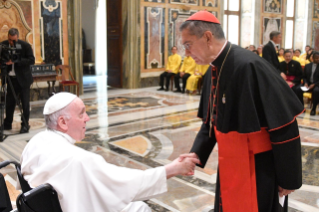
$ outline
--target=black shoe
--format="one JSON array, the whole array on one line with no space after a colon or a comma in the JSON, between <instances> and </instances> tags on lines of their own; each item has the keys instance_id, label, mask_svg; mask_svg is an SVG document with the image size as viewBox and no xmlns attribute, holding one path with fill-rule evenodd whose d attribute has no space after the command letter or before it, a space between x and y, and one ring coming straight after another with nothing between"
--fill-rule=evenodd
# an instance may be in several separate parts
<instances>
[{"instance_id":1,"label":"black shoe","mask_svg":"<svg viewBox=\"0 0 319 212\"><path fill-rule=\"evenodd\" d=\"M11 130L12 128L12 126L8 126L4 125L4 130Z\"/></svg>"},{"instance_id":2,"label":"black shoe","mask_svg":"<svg viewBox=\"0 0 319 212\"><path fill-rule=\"evenodd\" d=\"M175 93L180 92L182 91L180 90L176 89L178 90L174 90Z\"/></svg>"},{"instance_id":3,"label":"black shoe","mask_svg":"<svg viewBox=\"0 0 319 212\"><path fill-rule=\"evenodd\" d=\"M30 128L30 126L28 126L22 125L20 131L20 133L28 133Z\"/></svg>"},{"instance_id":4,"label":"black shoe","mask_svg":"<svg viewBox=\"0 0 319 212\"><path fill-rule=\"evenodd\" d=\"M316 115L316 111L315 110L311 110L310 115L312 116Z\"/></svg>"},{"instance_id":5,"label":"black shoe","mask_svg":"<svg viewBox=\"0 0 319 212\"><path fill-rule=\"evenodd\" d=\"M156 90L159 91L164 90L164 88L162 87Z\"/></svg>"},{"instance_id":6,"label":"black shoe","mask_svg":"<svg viewBox=\"0 0 319 212\"><path fill-rule=\"evenodd\" d=\"M170 90L168 88L164 90L167 92Z\"/></svg>"}]
</instances>

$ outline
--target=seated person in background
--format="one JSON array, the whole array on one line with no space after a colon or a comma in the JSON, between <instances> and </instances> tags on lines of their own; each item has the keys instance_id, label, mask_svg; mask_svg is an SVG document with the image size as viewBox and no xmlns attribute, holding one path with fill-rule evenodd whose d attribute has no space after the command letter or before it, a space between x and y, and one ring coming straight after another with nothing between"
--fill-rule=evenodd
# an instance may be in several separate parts
<instances>
[{"instance_id":1,"label":"seated person in background","mask_svg":"<svg viewBox=\"0 0 319 212\"><path fill-rule=\"evenodd\" d=\"M256 50L256 49L255 45L250 45L249 48L250 51Z\"/></svg>"},{"instance_id":2,"label":"seated person in background","mask_svg":"<svg viewBox=\"0 0 319 212\"><path fill-rule=\"evenodd\" d=\"M303 79L304 85L305 87L309 88L308 92L312 92L312 108L310 114L311 115L315 115L316 113L316 108L319 101L319 65L318 67L319 59L319 52L314 52L313 55L313 62L310 63L305 66L304 71L304 75Z\"/></svg>"},{"instance_id":3,"label":"seated person in background","mask_svg":"<svg viewBox=\"0 0 319 212\"><path fill-rule=\"evenodd\" d=\"M305 60L300 56L301 54L301 50L300 49L296 49L294 52L293 60L298 61L302 67L302 69L305 65Z\"/></svg>"},{"instance_id":4,"label":"seated person in background","mask_svg":"<svg viewBox=\"0 0 319 212\"><path fill-rule=\"evenodd\" d=\"M278 52L278 58L279 62L283 62L285 60L284 55L285 50L282 48L280 48Z\"/></svg>"},{"instance_id":5,"label":"seated person in background","mask_svg":"<svg viewBox=\"0 0 319 212\"><path fill-rule=\"evenodd\" d=\"M293 60L295 60L299 62L301 53L301 50L300 49L296 49L295 51L294 49L293 55L294 53Z\"/></svg>"},{"instance_id":6,"label":"seated person in background","mask_svg":"<svg viewBox=\"0 0 319 212\"><path fill-rule=\"evenodd\" d=\"M258 54L261 58L262 56L263 47L261 44L259 47L258 45L257 52L258 50Z\"/></svg>"},{"instance_id":7,"label":"seated person in background","mask_svg":"<svg viewBox=\"0 0 319 212\"><path fill-rule=\"evenodd\" d=\"M184 93L185 91L187 79L193 74L194 74L194 72L196 64L193 58L189 56L186 56L184 59L183 63L180 70L178 74L174 75L176 76L174 77L176 90L173 92L180 92ZM183 85L182 89L180 88L179 79L182 78L182 81Z\"/></svg>"},{"instance_id":8,"label":"seated person in background","mask_svg":"<svg viewBox=\"0 0 319 212\"><path fill-rule=\"evenodd\" d=\"M253 50L252 52L253 52L259 56L259 54L257 50Z\"/></svg>"},{"instance_id":9,"label":"seated person in background","mask_svg":"<svg viewBox=\"0 0 319 212\"><path fill-rule=\"evenodd\" d=\"M301 56L300 54L300 58L303 58L301 59L306 60L307 54L310 49L311 49L310 45L306 45L305 50L305 54L304 52Z\"/></svg>"},{"instance_id":10,"label":"seated person in background","mask_svg":"<svg viewBox=\"0 0 319 212\"><path fill-rule=\"evenodd\" d=\"M313 62L313 49L310 49L307 54L306 61L305 60L305 65L310 63Z\"/></svg>"},{"instance_id":11,"label":"seated person in background","mask_svg":"<svg viewBox=\"0 0 319 212\"><path fill-rule=\"evenodd\" d=\"M301 66L299 62L292 60L292 54L290 50L286 50L284 53L285 61L281 62L280 65L281 75L286 81L289 86L290 86L297 96L302 104L303 104L303 93L300 87L301 87L301 81L303 74Z\"/></svg>"},{"instance_id":12,"label":"seated person in background","mask_svg":"<svg viewBox=\"0 0 319 212\"><path fill-rule=\"evenodd\" d=\"M70 93L63 92L53 95L46 103L43 111L47 128L46 130L37 134L29 141L24 150L21 157L21 170L24 177L31 187L33 188L45 183L51 184L58 194L63 212L94 211L109 211L142 212L151 211L149 207L144 203L139 201L151 198L156 195L163 193L167 191L167 179L176 175L192 175L195 165L200 161L189 158L185 163L175 160L171 163L164 166L145 170L140 170L120 167L107 163L102 156L93 153L85 150L74 145L75 141L80 141L85 137L86 123L90 119L85 110L85 106L81 99Z\"/></svg>"},{"instance_id":13,"label":"seated person in background","mask_svg":"<svg viewBox=\"0 0 319 212\"><path fill-rule=\"evenodd\" d=\"M160 76L160 88L157 90L164 90L164 79L166 79L166 85L165 90L168 91L169 89L169 85L171 77L171 76L175 76L178 72L181 64L181 56L177 54L177 47L175 46L173 46L171 50L172 54L168 59L165 72L163 72Z\"/></svg>"},{"instance_id":14,"label":"seated person in background","mask_svg":"<svg viewBox=\"0 0 319 212\"><path fill-rule=\"evenodd\" d=\"M198 82L200 78L204 78L205 73L206 73L210 66L208 65L198 65L197 63L195 69L194 74L193 74L188 78L186 88L190 93L195 94L197 90L198 86ZM203 82L203 79L202 80Z\"/></svg>"}]
</instances>

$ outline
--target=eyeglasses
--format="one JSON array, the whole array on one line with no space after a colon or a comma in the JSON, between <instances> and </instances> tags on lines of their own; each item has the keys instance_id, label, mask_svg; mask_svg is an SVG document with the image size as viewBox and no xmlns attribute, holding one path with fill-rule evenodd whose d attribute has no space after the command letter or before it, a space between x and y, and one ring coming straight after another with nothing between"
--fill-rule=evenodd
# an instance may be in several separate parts
<instances>
[{"instance_id":1,"label":"eyeglasses","mask_svg":"<svg viewBox=\"0 0 319 212\"><path fill-rule=\"evenodd\" d=\"M204 36L204 33L201 37L194 41L195 42L183 44L184 51L185 50L190 50L192 45L199 40Z\"/></svg>"},{"instance_id":2,"label":"eyeglasses","mask_svg":"<svg viewBox=\"0 0 319 212\"><path fill-rule=\"evenodd\" d=\"M184 51L185 50L190 50L190 49L192 45L191 43L185 43L187 44L183 44Z\"/></svg>"}]
</instances>

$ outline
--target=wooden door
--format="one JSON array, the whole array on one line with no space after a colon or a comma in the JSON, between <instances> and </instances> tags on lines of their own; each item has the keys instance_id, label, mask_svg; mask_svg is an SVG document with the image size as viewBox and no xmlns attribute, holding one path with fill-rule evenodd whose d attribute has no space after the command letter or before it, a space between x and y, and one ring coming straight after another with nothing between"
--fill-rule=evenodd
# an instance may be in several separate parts
<instances>
[{"instance_id":1,"label":"wooden door","mask_svg":"<svg viewBox=\"0 0 319 212\"><path fill-rule=\"evenodd\" d=\"M107 0L107 53L108 65L107 70L108 80L107 84L112 87L122 88L122 28L121 24L122 20L121 16L122 16L121 0Z\"/></svg>"}]
</instances>

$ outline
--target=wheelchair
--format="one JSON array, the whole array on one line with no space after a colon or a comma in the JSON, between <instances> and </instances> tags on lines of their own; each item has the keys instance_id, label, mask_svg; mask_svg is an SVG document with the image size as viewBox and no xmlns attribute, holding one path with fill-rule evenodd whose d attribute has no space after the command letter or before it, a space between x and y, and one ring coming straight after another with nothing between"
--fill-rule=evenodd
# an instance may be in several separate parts
<instances>
[{"instance_id":1,"label":"wheelchair","mask_svg":"<svg viewBox=\"0 0 319 212\"><path fill-rule=\"evenodd\" d=\"M21 172L21 168L20 164L15 161L6 160L0 163L0 169L9 165L10 164L14 164L17 171L17 175L22 189L22 193L17 197L16 203L17 209L13 210L9 196L8 189L7 189L3 175L0 172L0 195L1 199L0 204L0 212L62 212L60 204L57 193L51 185L47 183L32 189L27 182L23 177Z\"/></svg>"}]
</instances>

